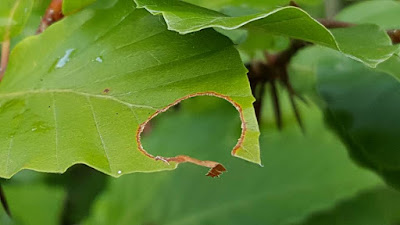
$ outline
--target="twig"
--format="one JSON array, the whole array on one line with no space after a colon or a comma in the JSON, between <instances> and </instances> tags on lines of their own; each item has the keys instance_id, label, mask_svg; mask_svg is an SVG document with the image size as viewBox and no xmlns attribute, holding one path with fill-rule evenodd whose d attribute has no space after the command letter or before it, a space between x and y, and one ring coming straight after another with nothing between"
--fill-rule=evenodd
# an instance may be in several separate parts
<instances>
[{"instance_id":1,"label":"twig","mask_svg":"<svg viewBox=\"0 0 400 225\"><path fill-rule=\"evenodd\" d=\"M277 54L270 54L266 53L267 62L255 62L248 66L249 71L248 75L253 95L256 99L254 106L258 121L261 120L262 99L264 95L264 88L267 83L271 85L271 96L274 109L275 121L278 129L281 129L283 125L282 114L277 87L277 81L290 93L290 100L298 123L302 130L304 130L299 111L295 101L295 97L299 98L304 101L294 90L290 83L287 68L292 57L296 54L298 50L306 46L306 42L293 40L290 47L286 50Z\"/></svg>"},{"instance_id":2,"label":"twig","mask_svg":"<svg viewBox=\"0 0 400 225\"><path fill-rule=\"evenodd\" d=\"M289 91L289 97L292 107L294 113L296 118L296 120L299 126L303 133L303 134L305 133L305 129L302 121L300 112L297 106L297 104L295 100L295 96L296 96L293 92Z\"/></svg>"},{"instance_id":3,"label":"twig","mask_svg":"<svg viewBox=\"0 0 400 225\"><path fill-rule=\"evenodd\" d=\"M318 19L319 22L325 27L329 29L340 28L344 28L348 27L355 26L355 24L349 23L347 22L337 21L329 19Z\"/></svg>"},{"instance_id":4,"label":"twig","mask_svg":"<svg viewBox=\"0 0 400 225\"><path fill-rule=\"evenodd\" d=\"M292 0L289 2L289 6L292 6L300 8L300 6L293 0Z\"/></svg>"},{"instance_id":5,"label":"twig","mask_svg":"<svg viewBox=\"0 0 400 225\"><path fill-rule=\"evenodd\" d=\"M1 81L3 77L8 64L10 49L10 41L9 39L2 42L1 46L2 46L1 52L0 69L0 81Z\"/></svg>"},{"instance_id":6,"label":"twig","mask_svg":"<svg viewBox=\"0 0 400 225\"><path fill-rule=\"evenodd\" d=\"M260 122L261 116L261 111L264 93L265 93L265 87L266 79L262 76L264 69L265 65L262 64L264 63L258 62L254 62L253 64L249 65L247 65L247 69L249 70L248 76L252 93L256 100L254 103L254 107L257 120Z\"/></svg>"},{"instance_id":7,"label":"twig","mask_svg":"<svg viewBox=\"0 0 400 225\"><path fill-rule=\"evenodd\" d=\"M6 197L3 190L1 183L0 186L0 200L3 207L5 211L10 218L12 218L11 212L9 208L9 206L7 202Z\"/></svg>"},{"instance_id":8,"label":"twig","mask_svg":"<svg viewBox=\"0 0 400 225\"><path fill-rule=\"evenodd\" d=\"M279 94L277 90L275 81L273 80L272 79L270 83L271 85L271 95L274 108L274 112L276 124L278 128L278 129L282 129L282 115L281 111L279 98Z\"/></svg>"},{"instance_id":9,"label":"twig","mask_svg":"<svg viewBox=\"0 0 400 225\"><path fill-rule=\"evenodd\" d=\"M64 16L62 13L62 0L52 0L49 6L46 10L45 14L42 19L38 29L36 33L38 34L42 32L48 27L52 24L62 19Z\"/></svg>"}]
</instances>

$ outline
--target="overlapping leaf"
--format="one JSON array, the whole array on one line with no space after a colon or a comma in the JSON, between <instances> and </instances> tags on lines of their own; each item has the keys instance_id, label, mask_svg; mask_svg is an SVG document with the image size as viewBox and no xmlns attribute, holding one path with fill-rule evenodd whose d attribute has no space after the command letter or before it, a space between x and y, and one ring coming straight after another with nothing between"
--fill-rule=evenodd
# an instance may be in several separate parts
<instances>
[{"instance_id":1,"label":"overlapping leaf","mask_svg":"<svg viewBox=\"0 0 400 225\"><path fill-rule=\"evenodd\" d=\"M169 29L185 34L212 27L230 30L243 27L249 29L261 30L272 34L286 36L311 42L325 46L340 51L348 56L373 67L386 60L392 56L397 50L399 46L392 46L391 41L384 30L375 25L365 25L343 29L336 29L333 34L304 11L296 7L283 7L270 12L236 17L231 17L221 13L177 0L135 0L137 7L144 8L154 14L162 14L167 24Z\"/></svg>"},{"instance_id":2,"label":"overlapping leaf","mask_svg":"<svg viewBox=\"0 0 400 225\"><path fill-rule=\"evenodd\" d=\"M229 7L242 7L248 9L266 10L270 9L274 9L278 7L286 6L289 2L286 0L215 0L211 1L205 0L183 0L196 5L197 5L215 10L225 9ZM315 5L321 3L321 0L299 0L295 3L302 5Z\"/></svg>"},{"instance_id":3,"label":"overlapping leaf","mask_svg":"<svg viewBox=\"0 0 400 225\"><path fill-rule=\"evenodd\" d=\"M348 22L360 24L365 23L371 23L376 24L385 29L400 29L400 2L396 1L365 1L346 8L337 15L336 17L338 20Z\"/></svg>"},{"instance_id":4,"label":"overlapping leaf","mask_svg":"<svg viewBox=\"0 0 400 225\"><path fill-rule=\"evenodd\" d=\"M400 154L398 147L400 121L398 117L400 110L398 103L400 99L399 92L400 88L399 77L400 58L395 56L383 63L376 69L370 69L361 64L348 59L327 49L311 48L301 52L292 63L293 72L292 77L298 80L308 77L309 83L302 87L306 90L315 90L307 93L312 93L325 111L330 124L340 135L347 145L354 159L384 176L391 183L399 187L400 181ZM296 89L301 92L301 87ZM310 58L311 54L315 58Z\"/></svg>"},{"instance_id":5,"label":"overlapping leaf","mask_svg":"<svg viewBox=\"0 0 400 225\"><path fill-rule=\"evenodd\" d=\"M398 146L400 121L397 116L400 112L397 102L400 101L398 93L400 89L400 60L399 56L393 56L375 69L370 69L358 63L349 60L327 49L311 48L300 52L291 63L292 80L298 91L312 96L326 112L327 120L347 145L350 153L356 161L380 174L392 185L400 188L400 157ZM377 2L373 1L358 4L346 9L336 17L340 20L355 23L374 23L386 29L392 29L400 27L397 18L400 5L396 2L390 1Z\"/></svg>"},{"instance_id":6,"label":"overlapping leaf","mask_svg":"<svg viewBox=\"0 0 400 225\"><path fill-rule=\"evenodd\" d=\"M49 172L62 172L72 165L78 163L84 163L113 176L138 171L156 171L176 168L177 164L173 162L169 165L161 161L156 161L140 151L137 140L141 125L153 115L160 112L183 98L198 95L217 95L231 101L242 114L243 124L243 135L237 147L236 156L260 164L258 141L259 132L252 104L253 100L246 75L246 71L236 51L228 39L212 30L208 30L185 36L167 30L158 16L153 16L145 10L136 9L130 0L121 0L110 8L102 9L87 9L62 20L38 36L28 38L15 47L4 79L0 86L0 124L8 124L0 130L0 177L10 177L23 168Z\"/></svg>"},{"instance_id":7,"label":"overlapping leaf","mask_svg":"<svg viewBox=\"0 0 400 225\"><path fill-rule=\"evenodd\" d=\"M97 0L63 0L62 11L64 15L68 15L78 11L79 10L91 4Z\"/></svg>"},{"instance_id":8,"label":"overlapping leaf","mask_svg":"<svg viewBox=\"0 0 400 225\"><path fill-rule=\"evenodd\" d=\"M13 218L9 218L5 213L1 207L0 210L0 224L5 225L51 225L58 224L62 210L64 198L66 193L61 187L52 187L39 183L29 183L29 185L15 183L17 184L4 185L4 191L6 195Z\"/></svg>"},{"instance_id":9,"label":"overlapping leaf","mask_svg":"<svg viewBox=\"0 0 400 225\"><path fill-rule=\"evenodd\" d=\"M317 212L300 225L341 225L345 224L354 225L389 225L398 224L400 221L400 193L392 189L380 187L376 189L370 190L355 197L342 202L330 210L324 210L320 212Z\"/></svg>"}]
</instances>

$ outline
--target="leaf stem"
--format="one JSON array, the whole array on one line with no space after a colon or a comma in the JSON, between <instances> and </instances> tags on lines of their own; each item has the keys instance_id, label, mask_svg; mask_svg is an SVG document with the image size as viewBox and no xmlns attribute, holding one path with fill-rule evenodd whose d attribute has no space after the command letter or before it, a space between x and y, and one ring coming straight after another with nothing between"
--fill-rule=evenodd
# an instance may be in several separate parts
<instances>
[{"instance_id":1,"label":"leaf stem","mask_svg":"<svg viewBox=\"0 0 400 225\"><path fill-rule=\"evenodd\" d=\"M0 68L0 81L1 81L3 77L8 64L10 51L10 40L6 40L0 45L2 46L1 51Z\"/></svg>"}]
</instances>

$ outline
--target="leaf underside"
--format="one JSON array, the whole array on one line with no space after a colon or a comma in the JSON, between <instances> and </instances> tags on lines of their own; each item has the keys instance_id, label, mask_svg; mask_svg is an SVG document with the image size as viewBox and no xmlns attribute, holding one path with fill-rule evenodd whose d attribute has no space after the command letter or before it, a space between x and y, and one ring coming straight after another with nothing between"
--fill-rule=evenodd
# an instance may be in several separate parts
<instances>
[{"instance_id":1,"label":"leaf underside","mask_svg":"<svg viewBox=\"0 0 400 225\"><path fill-rule=\"evenodd\" d=\"M64 15L68 15L74 13L83 8L95 2L97 0L78 0L80 1L72 0L63 0L62 9L62 11Z\"/></svg>"},{"instance_id":2,"label":"leaf underside","mask_svg":"<svg viewBox=\"0 0 400 225\"><path fill-rule=\"evenodd\" d=\"M139 8L144 8L153 14L162 14L170 30L176 31L182 34L190 33L207 28L219 28L230 30L241 28L256 31L261 31L277 35L285 36L310 42L331 48L339 51L346 55L371 67L375 67L380 63L390 58L399 48L399 46L393 46L390 39L384 30L375 25L363 25L342 29L336 29L333 33L327 29L303 10L296 7L289 6L280 8L269 12L243 16L231 17L218 12L177 0L134 0Z\"/></svg>"}]
</instances>

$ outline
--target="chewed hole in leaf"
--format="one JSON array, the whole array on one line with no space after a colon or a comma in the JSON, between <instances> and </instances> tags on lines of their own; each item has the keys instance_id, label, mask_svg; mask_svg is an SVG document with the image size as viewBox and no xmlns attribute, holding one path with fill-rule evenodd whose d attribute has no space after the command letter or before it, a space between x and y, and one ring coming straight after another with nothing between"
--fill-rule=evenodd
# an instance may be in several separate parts
<instances>
[{"instance_id":1,"label":"chewed hole in leaf","mask_svg":"<svg viewBox=\"0 0 400 225\"><path fill-rule=\"evenodd\" d=\"M204 160L211 160L222 164L215 164L214 168L209 171L209 176L218 175L224 171L223 164L229 156L229 152L237 145L242 133L240 115L238 111L227 101L223 99L210 96L198 96L183 101L167 111L156 116L146 125L141 139L143 147L150 154L156 156L171 157L185 155L195 159ZM179 150L184 149L184 152Z\"/></svg>"}]
</instances>

